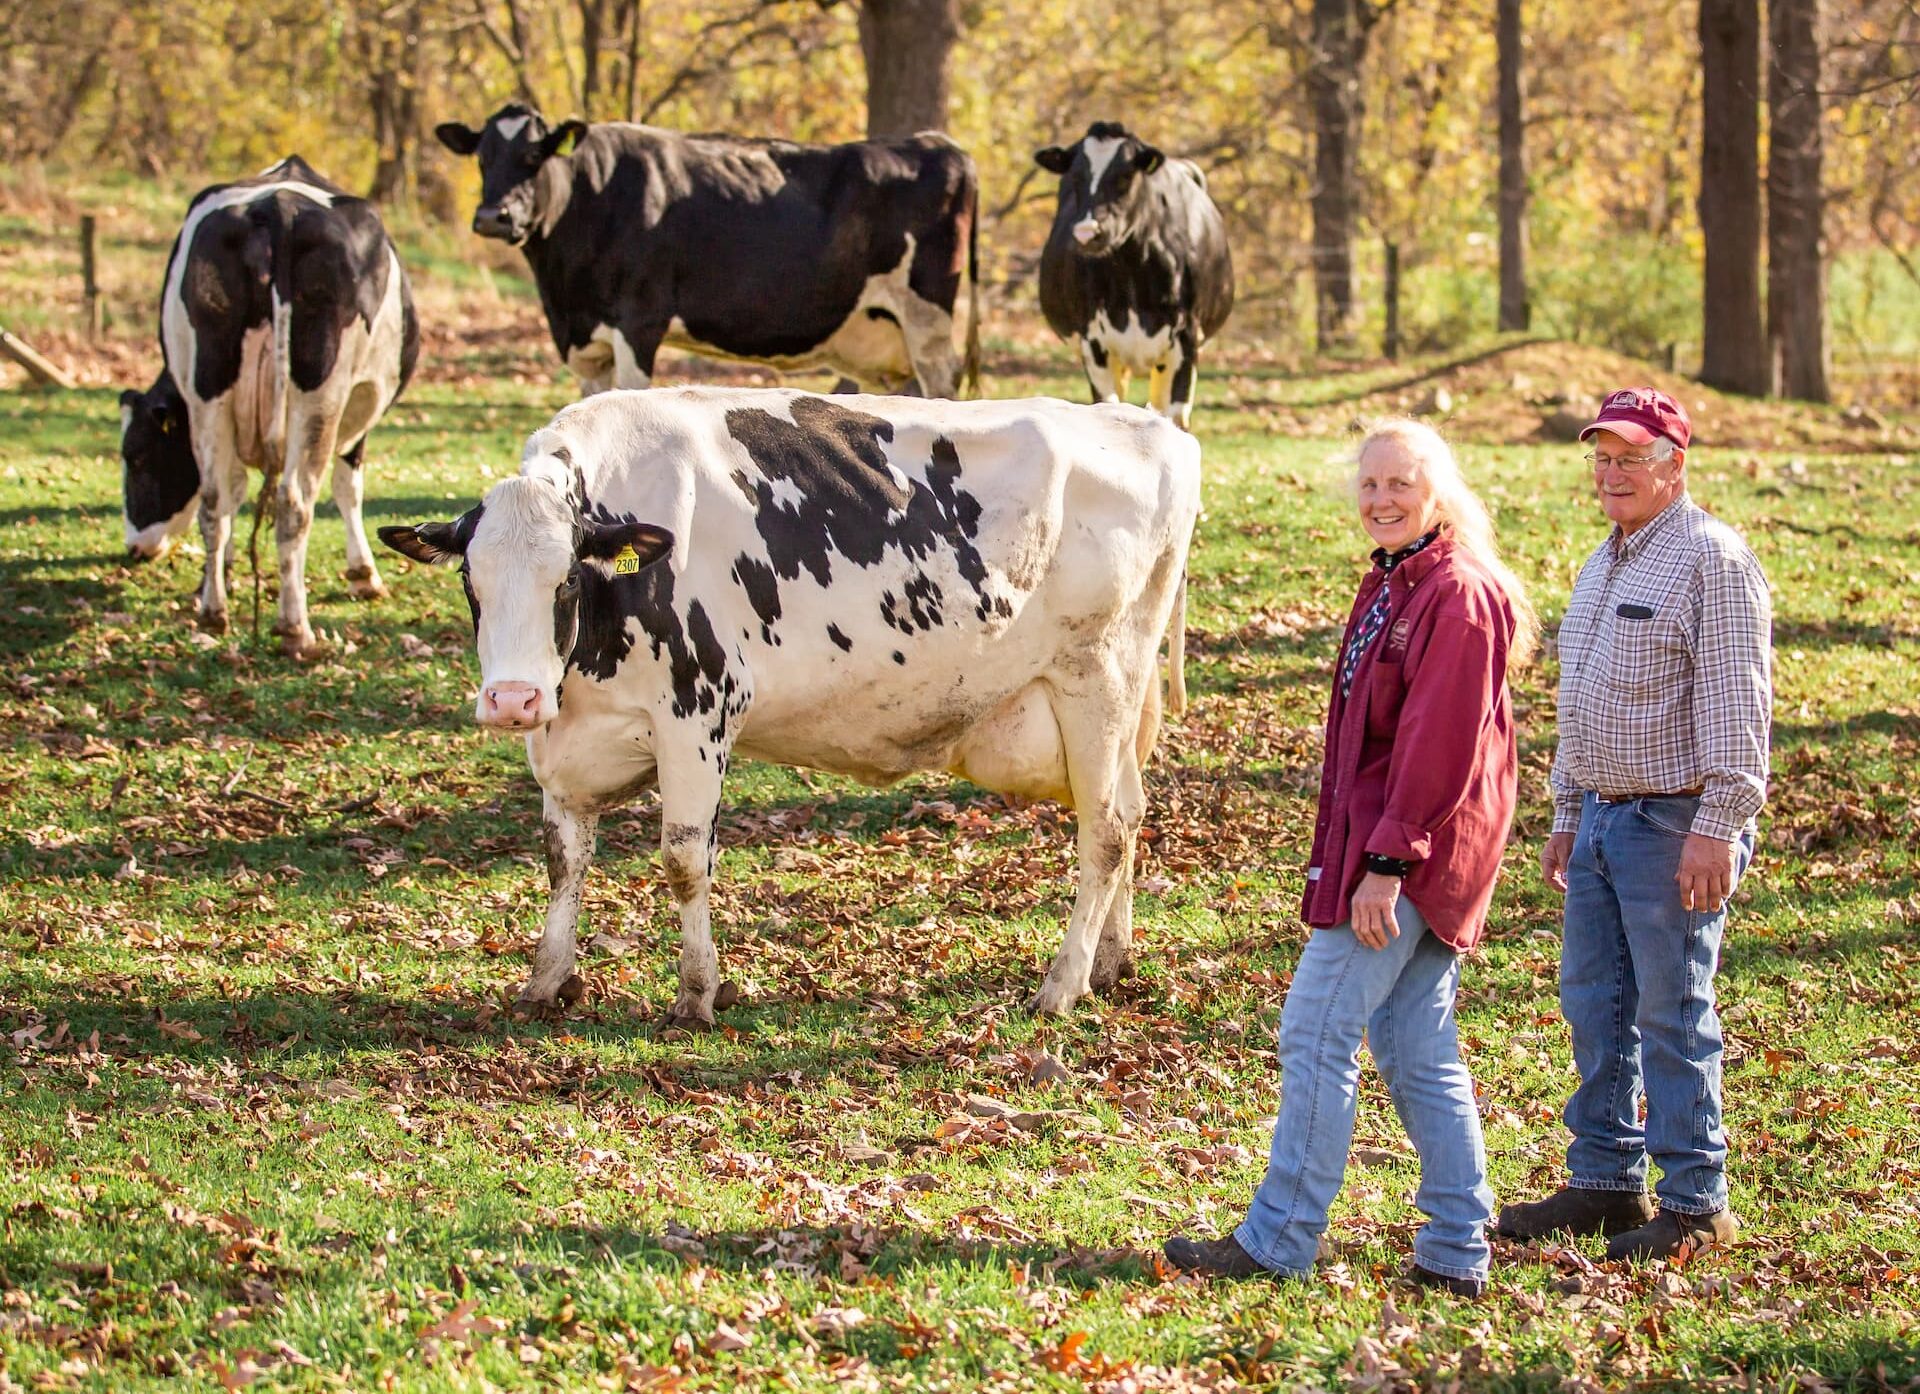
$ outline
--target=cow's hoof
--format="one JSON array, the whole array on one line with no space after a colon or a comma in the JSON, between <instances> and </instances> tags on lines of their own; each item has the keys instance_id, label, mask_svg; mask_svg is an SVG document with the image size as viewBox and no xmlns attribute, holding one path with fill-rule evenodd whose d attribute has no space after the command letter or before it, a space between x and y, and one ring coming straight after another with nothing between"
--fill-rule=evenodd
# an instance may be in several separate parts
<instances>
[{"instance_id":1,"label":"cow's hoof","mask_svg":"<svg viewBox=\"0 0 1920 1394\"><path fill-rule=\"evenodd\" d=\"M1038 1017L1063 1017L1069 1014L1081 995L1058 990L1047 983L1026 1004L1027 1014Z\"/></svg>"},{"instance_id":2,"label":"cow's hoof","mask_svg":"<svg viewBox=\"0 0 1920 1394\"><path fill-rule=\"evenodd\" d=\"M670 1013L665 1020L664 1033L710 1034L715 1028L713 1021L697 1016Z\"/></svg>"},{"instance_id":3,"label":"cow's hoof","mask_svg":"<svg viewBox=\"0 0 1920 1394\"><path fill-rule=\"evenodd\" d=\"M196 625L201 631L216 635L226 635L229 630L229 618L226 611L209 612L203 610L196 615Z\"/></svg>"},{"instance_id":4,"label":"cow's hoof","mask_svg":"<svg viewBox=\"0 0 1920 1394\"><path fill-rule=\"evenodd\" d=\"M298 663L311 663L325 656L330 646L310 633L284 633L281 637L281 650L286 657Z\"/></svg>"},{"instance_id":5,"label":"cow's hoof","mask_svg":"<svg viewBox=\"0 0 1920 1394\"><path fill-rule=\"evenodd\" d=\"M1124 955L1109 963L1096 960L1090 975L1090 986L1094 992L1103 992L1133 976L1135 969L1131 955Z\"/></svg>"},{"instance_id":6,"label":"cow's hoof","mask_svg":"<svg viewBox=\"0 0 1920 1394\"><path fill-rule=\"evenodd\" d=\"M514 1009L517 1013L538 1018L556 1018L581 1002L586 994L587 982L580 974L574 973L565 978L557 987L549 991L537 990L531 982L522 991L515 1002Z\"/></svg>"},{"instance_id":7,"label":"cow's hoof","mask_svg":"<svg viewBox=\"0 0 1920 1394\"><path fill-rule=\"evenodd\" d=\"M369 568L362 570L350 569L343 574L347 582L350 596L355 600L370 601L385 598L389 592L375 571Z\"/></svg>"},{"instance_id":8,"label":"cow's hoof","mask_svg":"<svg viewBox=\"0 0 1920 1394\"><path fill-rule=\"evenodd\" d=\"M737 1005L741 998L740 990L733 980L722 981L716 992L714 1004L715 1013L728 1010Z\"/></svg>"}]
</instances>

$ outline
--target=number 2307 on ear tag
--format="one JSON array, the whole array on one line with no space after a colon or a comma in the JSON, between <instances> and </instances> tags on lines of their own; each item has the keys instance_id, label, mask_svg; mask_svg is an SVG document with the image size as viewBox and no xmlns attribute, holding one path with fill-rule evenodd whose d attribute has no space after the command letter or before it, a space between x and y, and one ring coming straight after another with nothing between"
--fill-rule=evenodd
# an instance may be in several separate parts
<instances>
[{"instance_id":1,"label":"number 2307 on ear tag","mask_svg":"<svg viewBox=\"0 0 1920 1394\"><path fill-rule=\"evenodd\" d=\"M640 561L634 548L629 544L621 549L614 558L614 572L619 575L634 574L640 570Z\"/></svg>"}]
</instances>

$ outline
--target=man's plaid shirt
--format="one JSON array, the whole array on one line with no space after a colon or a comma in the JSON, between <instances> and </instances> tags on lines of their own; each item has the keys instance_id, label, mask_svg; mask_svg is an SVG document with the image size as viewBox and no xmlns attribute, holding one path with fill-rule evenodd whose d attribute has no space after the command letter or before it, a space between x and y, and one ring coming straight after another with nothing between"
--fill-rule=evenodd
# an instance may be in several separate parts
<instances>
[{"instance_id":1,"label":"man's plaid shirt","mask_svg":"<svg viewBox=\"0 0 1920 1394\"><path fill-rule=\"evenodd\" d=\"M1615 795L1667 793L1705 786L1691 831L1729 842L1756 816L1765 801L1770 731L1771 604L1766 579L1755 556L1733 530L1707 514L1684 495L1641 528L1623 539L1617 527L1580 571L1557 641L1561 666L1557 749L1551 775L1555 833L1577 831L1584 791Z\"/></svg>"}]
</instances>

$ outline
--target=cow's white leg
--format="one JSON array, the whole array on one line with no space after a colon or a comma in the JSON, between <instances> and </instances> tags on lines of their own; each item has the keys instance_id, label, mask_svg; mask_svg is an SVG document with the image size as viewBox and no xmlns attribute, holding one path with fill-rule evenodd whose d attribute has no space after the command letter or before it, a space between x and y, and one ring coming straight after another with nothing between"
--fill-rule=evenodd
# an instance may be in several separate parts
<instances>
[{"instance_id":1,"label":"cow's white leg","mask_svg":"<svg viewBox=\"0 0 1920 1394\"><path fill-rule=\"evenodd\" d=\"M233 560L233 517L247 499L248 473L238 453L231 411L217 408L193 422L195 452L200 465L201 483L199 518L205 552L203 582L198 601L198 624L211 632L225 633L229 625L227 579Z\"/></svg>"},{"instance_id":2,"label":"cow's white leg","mask_svg":"<svg viewBox=\"0 0 1920 1394\"><path fill-rule=\"evenodd\" d=\"M613 355L613 386L623 389L644 389L650 387L658 339L657 334L649 340L642 335L646 350L643 358L635 345L619 329L611 332Z\"/></svg>"},{"instance_id":3,"label":"cow's white leg","mask_svg":"<svg viewBox=\"0 0 1920 1394\"><path fill-rule=\"evenodd\" d=\"M1122 399L1115 377L1110 356L1105 347L1091 337L1082 336L1079 342L1083 366L1094 402L1114 402Z\"/></svg>"},{"instance_id":4,"label":"cow's white leg","mask_svg":"<svg viewBox=\"0 0 1920 1394\"><path fill-rule=\"evenodd\" d=\"M709 894L717 853L717 817L726 764L726 749L715 742L696 747L689 745L659 751L659 785L662 804L662 865L680 913L682 938L678 992L669 1016L672 1025L702 1030L712 1028L715 996L719 986L717 953L712 939Z\"/></svg>"},{"instance_id":5,"label":"cow's white leg","mask_svg":"<svg viewBox=\"0 0 1920 1394\"><path fill-rule=\"evenodd\" d=\"M1091 990L1096 945L1131 859L1131 843L1143 809L1134 744L1142 694L1113 672L1090 674L1090 685L1056 698L1055 709L1062 735L1077 821L1077 893L1061 948L1028 1008L1036 1014L1062 1015Z\"/></svg>"},{"instance_id":6,"label":"cow's white leg","mask_svg":"<svg viewBox=\"0 0 1920 1394\"><path fill-rule=\"evenodd\" d=\"M565 805L547 791L543 806L543 839L550 886L550 900L530 979L518 997L521 1005L545 1005L578 997L572 984L576 962L576 934L586 875L594 853L598 813L578 811Z\"/></svg>"},{"instance_id":7,"label":"cow's white leg","mask_svg":"<svg viewBox=\"0 0 1920 1394\"><path fill-rule=\"evenodd\" d=\"M1114 809L1124 833L1124 853L1095 950L1089 981L1094 991L1104 991L1132 973L1132 941L1133 873L1137 833L1144 816L1145 798L1138 761L1132 757L1134 731L1123 735L1123 750L1116 783Z\"/></svg>"},{"instance_id":8,"label":"cow's white leg","mask_svg":"<svg viewBox=\"0 0 1920 1394\"><path fill-rule=\"evenodd\" d=\"M345 527L347 564L345 575L352 597L364 600L381 598L387 594L364 530L363 513L364 484L363 465L364 437L334 462L331 487L333 500L341 515Z\"/></svg>"},{"instance_id":9,"label":"cow's white leg","mask_svg":"<svg viewBox=\"0 0 1920 1394\"><path fill-rule=\"evenodd\" d=\"M274 629L281 635L283 651L295 658L307 656L317 647L308 618L304 573L314 508L323 471L335 454L339 416L337 403L317 400L297 402L289 414L286 455L276 507L275 526L280 586L279 617Z\"/></svg>"},{"instance_id":10,"label":"cow's white leg","mask_svg":"<svg viewBox=\"0 0 1920 1394\"><path fill-rule=\"evenodd\" d=\"M910 363L923 395L930 398L955 398L958 394L961 366L953 344L953 316L944 310L909 293L903 308L902 328Z\"/></svg>"},{"instance_id":11,"label":"cow's white leg","mask_svg":"<svg viewBox=\"0 0 1920 1394\"><path fill-rule=\"evenodd\" d=\"M1190 421L1197 375L1197 345L1190 333L1181 333L1175 339L1171 377L1170 401L1164 411L1181 429L1191 431Z\"/></svg>"}]
</instances>

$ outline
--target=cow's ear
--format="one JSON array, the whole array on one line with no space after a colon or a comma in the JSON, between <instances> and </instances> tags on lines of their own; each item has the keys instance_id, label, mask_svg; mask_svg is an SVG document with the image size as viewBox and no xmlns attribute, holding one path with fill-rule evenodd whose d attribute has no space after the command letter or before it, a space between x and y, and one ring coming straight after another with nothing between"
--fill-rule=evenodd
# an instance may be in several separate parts
<instances>
[{"instance_id":1,"label":"cow's ear","mask_svg":"<svg viewBox=\"0 0 1920 1394\"><path fill-rule=\"evenodd\" d=\"M1150 174L1161 167L1165 160L1164 153L1155 147L1142 145L1134 158L1134 165L1137 171L1144 174Z\"/></svg>"},{"instance_id":2,"label":"cow's ear","mask_svg":"<svg viewBox=\"0 0 1920 1394\"><path fill-rule=\"evenodd\" d=\"M445 147L458 155L467 156L475 154L481 139L481 132L475 131L461 123L448 122L438 125L435 129L436 136Z\"/></svg>"},{"instance_id":3,"label":"cow's ear","mask_svg":"<svg viewBox=\"0 0 1920 1394\"><path fill-rule=\"evenodd\" d=\"M668 555L674 543L673 533L663 528L642 522L603 523L587 521L578 550L581 558L615 562L617 575L640 570Z\"/></svg>"},{"instance_id":4,"label":"cow's ear","mask_svg":"<svg viewBox=\"0 0 1920 1394\"><path fill-rule=\"evenodd\" d=\"M586 123L577 119L570 119L563 122L540 141L539 152L543 160L557 154L570 138L576 142L586 134L588 128Z\"/></svg>"},{"instance_id":5,"label":"cow's ear","mask_svg":"<svg viewBox=\"0 0 1920 1394\"><path fill-rule=\"evenodd\" d=\"M130 409L137 409L141 403L142 393L136 389L126 389L120 394L119 405L123 408Z\"/></svg>"},{"instance_id":6,"label":"cow's ear","mask_svg":"<svg viewBox=\"0 0 1920 1394\"><path fill-rule=\"evenodd\" d=\"M385 545L417 562L425 564L452 565L462 560L472 531L461 527L462 519L451 522L436 522L417 525L389 525L378 528L378 536Z\"/></svg>"},{"instance_id":7,"label":"cow's ear","mask_svg":"<svg viewBox=\"0 0 1920 1394\"><path fill-rule=\"evenodd\" d=\"M1036 151L1033 157L1037 165L1051 173L1063 176L1071 167L1074 153L1070 147L1048 146Z\"/></svg>"}]
</instances>

